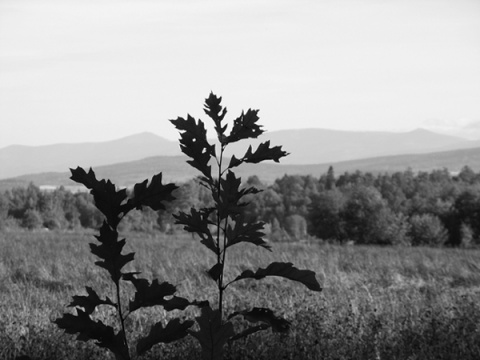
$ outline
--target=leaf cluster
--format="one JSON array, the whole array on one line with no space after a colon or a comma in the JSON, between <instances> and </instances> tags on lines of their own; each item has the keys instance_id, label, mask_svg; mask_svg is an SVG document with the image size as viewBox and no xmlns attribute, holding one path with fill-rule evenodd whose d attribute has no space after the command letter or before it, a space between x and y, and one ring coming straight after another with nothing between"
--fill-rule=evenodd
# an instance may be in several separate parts
<instances>
[{"instance_id":1,"label":"leaf cluster","mask_svg":"<svg viewBox=\"0 0 480 360\"><path fill-rule=\"evenodd\" d=\"M134 186L130 195L125 189L118 190L110 180L97 180L93 170L86 171L80 167L71 170L71 179L86 186L93 196L95 205L104 215L105 219L96 236L98 243L90 243L90 250L99 260L94 263L108 272L115 288L114 296L102 298L92 287L86 287L87 295L76 295L68 306L75 308L77 314L66 314L55 320L56 325L68 333L77 335L77 339L81 341L94 340L98 346L110 350L117 360L130 360L130 353L125 322L130 315L140 309L155 306L161 306L167 311L182 310L191 305L202 306L206 304L175 296L176 287L168 282L161 282L157 279L150 281L139 277L139 273L125 271L125 266L134 260L134 253L122 253L127 239L120 239L117 228L121 220L128 212L147 206L155 210L165 209L164 202L174 200L172 193L177 187L172 184L162 184L162 173L153 176L150 182L146 180ZM136 354L141 355L157 344L175 341L186 336L188 329L195 323L190 320L182 322L177 317L165 324L161 321L154 323L147 336L137 339ZM118 322L116 328L93 318L96 309L101 306L112 307L117 312ZM131 283L135 291L128 304L122 304L123 283Z\"/></svg>"}]
</instances>

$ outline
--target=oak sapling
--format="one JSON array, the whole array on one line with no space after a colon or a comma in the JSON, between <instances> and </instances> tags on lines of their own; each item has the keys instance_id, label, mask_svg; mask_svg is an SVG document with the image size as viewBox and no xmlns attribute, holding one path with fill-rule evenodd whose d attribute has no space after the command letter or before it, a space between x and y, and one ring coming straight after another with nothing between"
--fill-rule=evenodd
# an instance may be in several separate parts
<instances>
[{"instance_id":1,"label":"oak sapling","mask_svg":"<svg viewBox=\"0 0 480 360\"><path fill-rule=\"evenodd\" d=\"M277 162L288 154L278 146L271 147L269 141L263 142L254 151L251 145L242 157L232 156L227 165L224 153L228 145L239 141L256 138L264 132L258 122L258 110L248 110L234 120L231 130L227 133L228 125L223 122L228 109L221 105L221 98L212 93L205 101L204 111L213 122L219 145L211 144L207 138L207 131L203 122L188 115L186 119L180 117L171 121L180 133L180 147L182 152L191 159L186 162L201 172L200 181L211 193L214 203L214 207L191 208L190 213L181 212L175 215L176 223L183 225L186 231L198 234L201 243L214 253L215 261L207 273L216 284L218 291L218 308L212 309L210 305L202 308L201 315L196 318L199 331L188 330L201 344L203 359L222 359L224 346L229 342L269 328L276 332L287 332L291 323L274 313L271 309L255 307L232 313L224 320L224 293L229 286L243 279L262 279L268 276L277 276L300 282L313 291L322 291L313 271L296 269L291 263L276 262L255 271L248 269L232 279L225 279L226 255L229 248L240 243L250 243L264 249L271 251L271 247L263 238L264 223L260 221L249 222L244 218L242 209L249 204L244 197L250 194L255 195L261 191L253 187L242 187L241 178L236 176L233 169L245 163L257 164L269 160ZM239 333L235 333L234 327L230 319L236 316L241 316L254 325ZM217 163L214 171L211 166L213 162Z\"/></svg>"},{"instance_id":2,"label":"oak sapling","mask_svg":"<svg viewBox=\"0 0 480 360\"><path fill-rule=\"evenodd\" d=\"M120 239L117 227L126 214L133 210L147 206L155 210L165 209L163 202L173 200L172 192L177 188L174 184L162 184L162 173L155 175L150 182L146 180L134 186L132 193L128 195L125 189L117 190L115 185L109 180L97 180L94 172L91 168L88 173L79 167L71 170L71 179L86 186L93 196L96 207L103 213L105 219L96 238L100 244L90 243L90 251L100 259L94 263L108 272L114 285L114 290L110 297L101 298L93 288L86 286L86 295L75 295L69 306L76 308L76 314L65 314L53 322L68 334L77 334L77 340L85 341L94 340L98 346L110 350L117 360L131 360L130 341L125 321L132 313L142 308L161 306L168 312L175 309L183 310L190 305L203 305L195 301L191 302L184 298L175 296L176 287L168 282L159 282L156 278L151 282L139 277L139 272L124 272L123 268L134 259L134 253L122 254L126 239ZM195 322L190 320L182 322L179 318L174 318L164 325L161 320L152 326L148 335L136 340L136 354L141 355L157 344L173 342L186 336L188 330ZM116 313L116 323L112 326L94 320L94 311L101 306L112 307ZM132 283L135 291L128 304L121 303L127 291L124 282Z\"/></svg>"}]
</instances>

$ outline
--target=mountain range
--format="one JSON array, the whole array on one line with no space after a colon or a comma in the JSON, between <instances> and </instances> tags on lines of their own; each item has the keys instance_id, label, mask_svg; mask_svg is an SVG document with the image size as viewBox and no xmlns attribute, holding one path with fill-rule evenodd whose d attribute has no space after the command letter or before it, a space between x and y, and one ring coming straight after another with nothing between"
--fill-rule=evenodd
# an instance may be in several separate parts
<instances>
[{"instance_id":1,"label":"mountain range","mask_svg":"<svg viewBox=\"0 0 480 360\"><path fill-rule=\"evenodd\" d=\"M281 164L269 163L258 166L245 165L239 168L239 175L244 176L256 174L265 182L270 182L285 174L320 175L333 165L337 173L357 170L376 172L402 171L409 167L413 170L428 170L445 167L452 171L459 171L465 164L476 170L480 170L480 142L436 133L421 129L404 133L382 132L361 132L318 129L272 131L248 142L254 148L262 141L270 140L272 146L280 145L291 154L282 160ZM0 189L27 183L31 181L38 185L73 185L69 178L68 168L80 166L86 168L93 167L99 177L113 179L117 184L127 186L149 177L158 172L163 171L165 180L172 181L184 181L197 175L196 171L184 161L188 160L181 154L178 142L165 139L151 133L143 133L112 141L95 143L65 144L32 147L15 145L0 149ZM247 148L235 142L227 154L241 155Z\"/></svg>"},{"instance_id":2,"label":"mountain range","mask_svg":"<svg viewBox=\"0 0 480 360\"><path fill-rule=\"evenodd\" d=\"M33 146L13 145L0 149L0 179L8 178L26 174L30 174L65 171L73 165L90 166L96 166L136 160L152 156L161 155L168 156L181 154L176 142L167 140L151 133L141 133L135 135L111 141L69 144L59 144L40 146Z\"/></svg>"}]
</instances>

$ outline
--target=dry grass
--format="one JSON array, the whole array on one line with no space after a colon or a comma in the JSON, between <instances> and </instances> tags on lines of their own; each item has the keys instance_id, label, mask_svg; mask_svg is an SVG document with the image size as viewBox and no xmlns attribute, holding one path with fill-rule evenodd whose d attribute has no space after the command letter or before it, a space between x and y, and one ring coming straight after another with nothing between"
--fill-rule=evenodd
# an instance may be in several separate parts
<instances>
[{"instance_id":1,"label":"dry grass","mask_svg":"<svg viewBox=\"0 0 480 360\"><path fill-rule=\"evenodd\" d=\"M225 356L230 359L480 359L480 251L456 249L348 247L296 243L292 244L275 244L273 254L248 244L228 254L230 267L227 273L232 276L247 268L266 265L272 261L292 261L297 267L315 270L325 290L320 294L311 292L301 285L275 278L259 281L245 281L227 290L227 311L257 306L268 306L292 321L292 332L288 335L265 333L255 335L230 347ZM93 265L95 259L89 252L88 243L94 241L92 234L46 232L42 233L8 232L0 235L0 359L12 359L20 355L27 355L34 359L105 359L107 354L90 343L79 342L59 331L51 321L66 311L72 296L84 292L84 286L91 286L104 295L111 288L105 272ZM160 238L137 234L127 238L128 247L137 253L132 269L142 271L145 277L166 280L178 285L179 295L191 298L215 300L215 288L204 272L213 262L207 249L189 236L176 236ZM199 349L191 338L171 345L157 348L143 358L199 359ZM166 317L162 310L153 310L133 318L130 323L132 339L146 332L150 321ZM105 311L96 315L106 320L112 315ZM185 316L194 316L194 310L190 310Z\"/></svg>"}]
</instances>

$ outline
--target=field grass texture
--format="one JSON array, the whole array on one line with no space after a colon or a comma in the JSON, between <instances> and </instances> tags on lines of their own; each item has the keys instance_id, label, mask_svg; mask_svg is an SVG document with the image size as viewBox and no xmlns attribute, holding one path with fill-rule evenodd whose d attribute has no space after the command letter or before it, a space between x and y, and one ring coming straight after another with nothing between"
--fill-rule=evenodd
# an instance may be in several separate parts
<instances>
[{"instance_id":1,"label":"field grass texture","mask_svg":"<svg viewBox=\"0 0 480 360\"><path fill-rule=\"evenodd\" d=\"M235 249L227 256L227 276L232 277L247 269L265 266L272 261L291 261L299 268L307 268L315 271L324 289L322 293L309 292L304 286L277 278L270 278L260 281L246 280L228 288L226 295L227 312L254 307L269 307L293 322L290 334L259 333L228 346L225 359L480 359L480 251L471 249L334 246L313 242L273 244L273 253L249 245ZM89 251L88 242L94 242L93 233L39 232L16 231L0 233L0 359L14 359L22 354L34 359L107 359L110 355L90 342L81 342L60 330L51 322L67 311L72 295L85 294L85 286L91 286L102 296L112 296L113 289L105 271L93 265L96 259ZM213 263L212 254L190 236L155 237L150 235L128 234L125 252L135 251L136 255L130 269L143 272L144 278L166 280L178 286L178 295L197 300L207 299L215 304L215 284L205 273ZM141 359L200 359L200 348L191 337L172 344L155 347ZM156 307L129 318L130 340L146 335L152 322L173 316ZM94 314L96 318L108 323L114 314L102 308ZM198 313L197 309L189 309L181 315L192 319Z\"/></svg>"}]
</instances>

